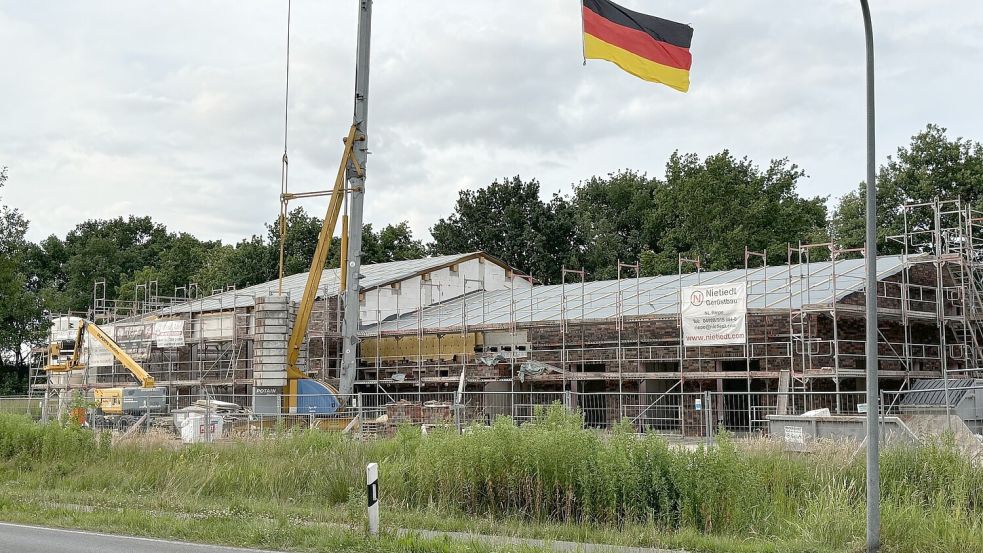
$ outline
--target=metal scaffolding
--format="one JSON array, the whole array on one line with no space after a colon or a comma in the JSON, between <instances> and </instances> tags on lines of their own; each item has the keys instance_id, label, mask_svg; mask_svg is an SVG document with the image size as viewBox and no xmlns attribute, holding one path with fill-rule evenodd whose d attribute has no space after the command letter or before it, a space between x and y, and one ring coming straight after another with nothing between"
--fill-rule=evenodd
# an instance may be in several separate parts
<instances>
[{"instance_id":1,"label":"metal scaffolding","mask_svg":"<svg viewBox=\"0 0 983 553\"><path fill-rule=\"evenodd\" d=\"M713 408L749 430L761 425L765 415L787 409L826 406L839 413L853 412L862 396L847 394L863 389L865 349L863 334L865 252L831 243L788 245L783 265L768 265L777 256L745 248L743 267L727 271L704 271L704 260L679 257L676 275L641 277L641 265L618 262L617 279L590 282L583 270L564 267L559 285L534 285L532 277L507 271L505 286L490 290L484 279L461 274L457 285L429 280L424 271L410 297L394 275L379 276L380 291L395 307L395 313L374 305L375 317L364 316L357 390L392 397L412 392L417 399L456 388L462 371L470 391L494 390L504 393L612 394L613 399L594 406L596 417L627 418L644 425L657 411L661 421L672 410L679 432L694 424L691 409L675 393L713 392L725 404ZM917 378L941 378L980 370L983 304L983 215L962 201L941 200L904 206L895 219L901 232L886 242L887 254L877 258L880 374L887 389L902 389ZM254 298L271 292L262 286L204 297L192 283L163 298L155 281L137 287L133 300L107 300L105 281L94 283L92 308L83 316L113 329L115 339L140 359L148 371L176 394L206 395L239 403L249 395L252 376ZM679 303L684 286L741 283L747 288L748 331L744 343L733 347L683 345ZM307 367L311 374L332 384L340 379L342 310L336 281L325 282L307 337ZM116 364L94 362L81 387L124 385L132 378ZM153 338L153 324L162 320L183 320L183 339L163 346ZM831 401L789 406L782 394L828 392ZM31 378L32 392L53 391L37 364ZM513 401L507 412L521 411ZM362 270L372 276L373 265Z\"/></svg>"}]
</instances>

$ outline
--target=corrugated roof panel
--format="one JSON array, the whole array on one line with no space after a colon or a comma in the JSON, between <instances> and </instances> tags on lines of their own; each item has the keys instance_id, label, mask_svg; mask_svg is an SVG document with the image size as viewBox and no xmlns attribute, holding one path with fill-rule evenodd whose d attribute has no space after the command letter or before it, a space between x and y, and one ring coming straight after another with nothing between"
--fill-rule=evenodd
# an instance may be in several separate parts
<instances>
[{"instance_id":1,"label":"corrugated roof panel","mask_svg":"<svg viewBox=\"0 0 983 553\"><path fill-rule=\"evenodd\" d=\"M836 300L863 289L865 284L865 259L847 259L842 260L752 269L742 269L627 279L556 285L536 286L526 290L502 290L472 293L383 322L377 327L374 321L362 321L367 327L362 334L414 330L422 321L423 328L458 328L465 319L468 325L498 325L511 323L561 321L564 311L567 320L615 318L620 313L624 316L678 315L679 288L700 284L719 284L749 282L748 301L749 309L798 309L805 305L831 303L835 284ZM904 264L903 256L883 256L878 258L878 278L883 279L900 271Z\"/></svg>"},{"instance_id":2,"label":"corrugated roof panel","mask_svg":"<svg viewBox=\"0 0 983 553\"><path fill-rule=\"evenodd\" d=\"M481 252L418 259L361 265L361 285L363 289L370 289L404 279L429 270L437 269L476 255ZM166 315L196 311L215 311L237 307L251 307L255 297L276 294L278 289L278 280L268 282L236 290L221 293L166 308L157 313L161 315ZM309 273L305 272L283 277L283 292L289 295L292 301L300 301ZM320 285L320 297L337 295L339 290L339 268L323 270Z\"/></svg>"},{"instance_id":3,"label":"corrugated roof panel","mask_svg":"<svg viewBox=\"0 0 983 553\"><path fill-rule=\"evenodd\" d=\"M916 381L911 385L911 391L903 395L900 403L901 407L946 407L946 379L929 379ZM975 383L974 379L948 379L949 408L955 408L965 396L969 390L973 388Z\"/></svg>"}]
</instances>

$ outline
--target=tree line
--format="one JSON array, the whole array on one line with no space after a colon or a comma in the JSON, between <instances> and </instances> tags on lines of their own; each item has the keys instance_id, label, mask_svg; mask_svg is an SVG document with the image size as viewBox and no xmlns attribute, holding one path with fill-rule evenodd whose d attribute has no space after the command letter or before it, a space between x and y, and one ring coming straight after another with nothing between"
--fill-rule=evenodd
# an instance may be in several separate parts
<instances>
[{"instance_id":1,"label":"tree line","mask_svg":"<svg viewBox=\"0 0 983 553\"><path fill-rule=\"evenodd\" d=\"M864 243L864 183L838 200L833 211L827 210L828 196L803 197L798 190L806 172L787 159L773 160L763 166L725 151L705 157L675 152L659 177L628 169L578 182L569 192L542 199L539 181L518 176L498 180L481 189L460 191L452 213L432 224L429 243L414 237L406 221L376 229L370 224L363 228L363 263L374 263L483 250L546 283L560 282L562 267L584 269L591 280L615 277L618 262L639 263L642 276L676 273L678 256L701 259L706 270L743 267L745 246L754 251L768 250L770 263L784 262L787 243L833 241L849 248ZM204 294L231 286L239 288L272 280L278 274L279 238L275 216L264 232L231 244L199 239L189 233L171 230L143 215L80 222L64 238L52 235L35 243L26 239L29 222L16 208L3 203L2 192L9 173L0 170L0 353L9 364L22 365L21 344L37 342L45 333L44 313L86 309L91 303L94 280L105 279L108 299L135 299L140 286L155 280L161 296L194 282ZM983 196L983 146L977 141L949 137L945 128L930 124L879 168L879 251L896 252L897 246L882 238L901 231L901 208L906 202L958 196L974 203ZM320 231L321 219L298 207L288 214L284 256L286 275L306 271ZM329 266L338 266L339 245L336 237Z\"/></svg>"}]
</instances>

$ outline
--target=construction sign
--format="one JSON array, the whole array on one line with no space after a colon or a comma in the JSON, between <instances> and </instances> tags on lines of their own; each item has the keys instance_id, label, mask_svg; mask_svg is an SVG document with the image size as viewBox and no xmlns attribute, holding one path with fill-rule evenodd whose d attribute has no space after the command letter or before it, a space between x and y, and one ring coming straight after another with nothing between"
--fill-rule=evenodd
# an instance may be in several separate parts
<instances>
[{"instance_id":1,"label":"construction sign","mask_svg":"<svg viewBox=\"0 0 983 553\"><path fill-rule=\"evenodd\" d=\"M746 283L717 285L701 285L686 287L681 290L680 307L681 322L685 346L700 346L744 344L747 338L746 317L747 306L746 301Z\"/></svg>"},{"instance_id":2,"label":"construction sign","mask_svg":"<svg viewBox=\"0 0 983 553\"><path fill-rule=\"evenodd\" d=\"M185 345L184 330L184 320L166 320L155 322L153 328L153 337L158 348L168 348L181 347Z\"/></svg>"}]
</instances>

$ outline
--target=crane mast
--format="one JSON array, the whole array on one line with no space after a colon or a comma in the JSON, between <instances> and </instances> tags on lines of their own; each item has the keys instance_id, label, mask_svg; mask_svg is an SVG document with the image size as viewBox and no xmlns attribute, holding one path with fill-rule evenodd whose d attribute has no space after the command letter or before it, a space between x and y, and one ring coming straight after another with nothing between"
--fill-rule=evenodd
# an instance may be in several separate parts
<instances>
[{"instance_id":1,"label":"crane mast","mask_svg":"<svg viewBox=\"0 0 983 553\"><path fill-rule=\"evenodd\" d=\"M288 409L296 404L298 381L309 377L298 367L299 358L320 284L321 278L345 199L348 193L348 214L342 217L342 240L341 265L339 269L339 296L343 299L344 315L342 330L342 365L340 375L340 400L352 393L357 369L357 344L358 338L362 224L367 146L368 82L372 0L359 0L359 21L353 122L344 141L344 150L320 233L308 276L288 342L286 364L287 382L286 397ZM309 195L283 193L281 200L286 202L295 197L309 197Z\"/></svg>"},{"instance_id":2,"label":"crane mast","mask_svg":"<svg viewBox=\"0 0 983 553\"><path fill-rule=\"evenodd\" d=\"M347 250L347 264L339 270L346 273L344 296L344 319L342 331L342 365L340 373L340 393L345 396L353 392L357 368L357 348L359 324L359 307L362 227L365 178L364 170L367 159L367 132L372 0L360 0L354 110L353 122L363 140L353 150L355 165L364 169L358 173L349 172L350 201L349 210Z\"/></svg>"}]
</instances>

